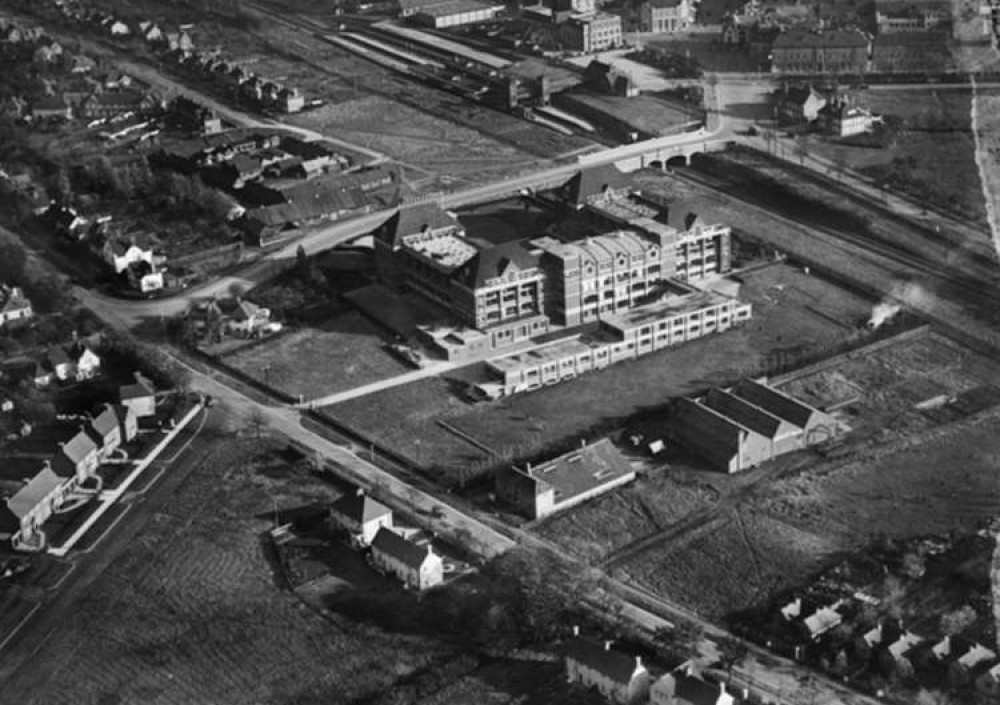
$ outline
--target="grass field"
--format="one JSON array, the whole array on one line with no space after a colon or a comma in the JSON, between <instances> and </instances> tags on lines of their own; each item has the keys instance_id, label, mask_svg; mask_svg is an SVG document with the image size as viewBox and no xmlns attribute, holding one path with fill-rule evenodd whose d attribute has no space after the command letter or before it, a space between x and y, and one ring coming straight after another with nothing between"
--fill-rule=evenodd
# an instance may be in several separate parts
<instances>
[{"instance_id":1,"label":"grass field","mask_svg":"<svg viewBox=\"0 0 1000 705\"><path fill-rule=\"evenodd\" d=\"M28 667L39 675L33 679L22 672L13 682L35 681L31 690L19 691L6 684L4 700L26 704L113 703L213 704L350 702L390 688L396 682L451 651L432 639L387 632L340 615L325 620L278 586L262 544L262 533L272 525L272 502L282 509L330 501L337 491L275 455L255 456L239 441L219 439L208 442L192 475L162 510L154 515L123 554L99 577L70 618L51 634Z\"/></svg>"},{"instance_id":2,"label":"grass field","mask_svg":"<svg viewBox=\"0 0 1000 705\"><path fill-rule=\"evenodd\" d=\"M452 478L486 456L473 445L441 429L436 420L443 419L496 451L530 459L615 429L628 417L666 403L673 396L690 393L737 378L782 355L796 355L804 346L840 339L867 317L872 303L823 279L807 276L792 266L777 264L745 274L741 296L755 305L754 318L748 325L627 362L555 386L485 404L471 405L458 396L464 380L481 378L481 368L474 367L445 379L424 380L325 408L325 412L339 421L363 430L420 465Z\"/></svg>"},{"instance_id":3,"label":"grass field","mask_svg":"<svg viewBox=\"0 0 1000 705\"><path fill-rule=\"evenodd\" d=\"M974 156L974 142L970 130L970 92L965 89L931 89L885 90L873 89L855 92L857 103L877 113L899 117L904 121L895 146L885 149L845 146L817 137L810 138L808 148L811 152L866 174L888 180L905 190L931 193L934 200L974 219L984 220L985 214L979 177Z\"/></svg>"},{"instance_id":4,"label":"grass field","mask_svg":"<svg viewBox=\"0 0 1000 705\"><path fill-rule=\"evenodd\" d=\"M336 316L316 326L304 327L266 342L243 349L225 358L226 364L293 396L303 395L306 399L322 396L388 378L411 369L390 354L384 347L385 342L373 325L359 313L352 311Z\"/></svg>"}]
</instances>

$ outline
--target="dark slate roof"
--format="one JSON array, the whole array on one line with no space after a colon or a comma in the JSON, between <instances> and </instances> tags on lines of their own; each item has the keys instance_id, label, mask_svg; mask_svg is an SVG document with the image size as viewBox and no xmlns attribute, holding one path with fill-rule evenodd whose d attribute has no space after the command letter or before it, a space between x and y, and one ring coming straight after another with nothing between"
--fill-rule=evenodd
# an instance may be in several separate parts
<instances>
[{"instance_id":1,"label":"dark slate roof","mask_svg":"<svg viewBox=\"0 0 1000 705\"><path fill-rule=\"evenodd\" d=\"M773 49L790 48L867 48L869 43L867 38L857 31L828 31L818 32L802 30L792 30L778 35L773 44Z\"/></svg>"},{"instance_id":2,"label":"dark slate roof","mask_svg":"<svg viewBox=\"0 0 1000 705\"><path fill-rule=\"evenodd\" d=\"M948 33L937 31L918 31L908 32L892 32L878 35L873 41L873 47L878 48L901 46L915 46L919 47L932 46L946 47L949 37Z\"/></svg>"},{"instance_id":3,"label":"dark slate roof","mask_svg":"<svg viewBox=\"0 0 1000 705\"><path fill-rule=\"evenodd\" d=\"M564 655L567 660L572 660L599 672L616 682L627 685L630 681L637 665L636 660L621 652L613 649L606 649L604 644L585 637L576 637L566 643L564 650Z\"/></svg>"},{"instance_id":4,"label":"dark slate roof","mask_svg":"<svg viewBox=\"0 0 1000 705\"><path fill-rule=\"evenodd\" d=\"M782 423L781 419L739 397L720 389L712 389L706 396L703 403L741 425L753 431L770 439L774 439L778 434Z\"/></svg>"},{"instance_id":5,"label":"dark slate roof","mask_svg":"<svg viewBox=\"0 0 1000 705\"><path fill-rule=\"evenodd\" d=\"M122 400L142 398L154 395L154 387L151 381L138 372L134 372L135 382L127 385L122 385L119 389L119 398Z\"/></svg>"},{"instance_id":6,"label":"dark slate roof","mask_svg":"<svg viewBox=\"0 0 1000 705\"><path fill-rule=\"evenodd\" d=\"M583 170L573 177L568 183L568 197L571 202L578 204L583 203L587 197L600 193L606 188L616 189L627 188L630 184L630 177L612 164L593 167Z\"/></svg>"},{"instance_id":7,"label":"dark slate roof","mask_svg":"<svg viewBox=\"0 0 1000 705\"><path fill-rule=\"evenodd\" d=\"M45 358L52 368L60 364L67 364L71 362L70 356L67 353L61 346L55 346L47 350Z\"/></svg>"},{"instance_id":8,"label":"dark slate roof","mask_svg":"<svg viewBox=\"0 0 1000 705\"><path fill-rule=\"evenodd\" d=\"M106 437L119 427L119 419L113 407L109 404L105 404L102 412L90 422L93 429L102 439Z\"/></svg>"},{"instance_id":9,"label":"dark slate roof","mask_svg":"<svg viewBox=\"0 0 1000 705\"><path fill-rule=\"evenodd\" d=\"M509 242L483 248L465 267L461 275L467 285L471 287L481 286L489 279L502 276L510 270L517 271L527 270L539 266L541 253L530 248L528 240Z\"/></svg>"},{"instance_id":10,"label":"dark slate roof","mask_svg":"<svg viewBox=\"0 0 1000 705\"><path fill-rule=\"evenodd\" d=\"M693 705L716 705L721 691L719 686L713 685L697 677L682 672L673 674L676 680L675 695L679 701Z\"/></svg>"},{"instance_id":11,"label":"dark slate roof","mask_svg":"<svg viewBox=\"0 0 1000 705\"><path fill-rule=\"evenodd\" d=\"M63 455L75 465L84 459L89 455L97 451L97 446L84 431L79 431L68 441L63 446L61 450Z\"/></svg>"},{"instance_id":12,"label":"dark slate roof","mask_svg":"<svg viewBox=\"0 0 1000 705\"><path fill-rule=\"evenodd\" d=\"M356 522L363 524L392 513L389 508L367 495L347 494L338 499L331 505L331 509L344 516Z\"/></svg>"},{"instance_id":13,"label":"dark slate roof","mask_svg":"<svg viewBox=\"0 0 1000 705\"><path fill-rule=\"evenodd\" d=\"M457 220L435 203L429 202L401 208L388 219L375 233L376 237L380 240L394 246L400 244L403 237L421 232L424 228L435 229L452 226L461 227Z\"/></svg>"},{"instance_id":14,"label":"dark slate roof","mask_svg":"<svg viewBox=\"0 0 1000 705\"><path fill-rule=\"evenodd\" d=\"M785 420L792 424L804 429L817 410L806 404L797 400L790 396L773 388L749 379L744 379L733 388L733 393L776 416Z\"/></svg>"},{"instance_id":15,"label":"dark slate roof","mask_svg":"<svg viewBox=\"0 0 1000 705\"><path fill-rule=\"evenodd\" d=\"M378 532L372 544L373 551L387 554L415 569L419 569L428 555L428 549L410 541L394 531L385 527L381 527Z\"/></svg>"}]
</instances>

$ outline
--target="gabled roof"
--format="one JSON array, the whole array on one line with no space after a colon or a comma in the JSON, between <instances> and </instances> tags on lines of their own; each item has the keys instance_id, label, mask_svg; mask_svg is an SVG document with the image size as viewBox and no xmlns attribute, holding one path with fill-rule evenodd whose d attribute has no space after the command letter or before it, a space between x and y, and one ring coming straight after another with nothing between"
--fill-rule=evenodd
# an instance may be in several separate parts
<instances>
[{"instance_id":1,"label":"gabled roof","mask_svg":"<svg viewBox=\"0 0 1000 705\"><path fill-rule=\"evenodd\" d=\"M722 692L720 687L709 683L696 676L682 672L674 672L673 676L675 680L675 695L679 702L691 705L716 705Z\"/></svg>"},{"instance_id":2,"label":"gabled roof","mask_svg":"<svg viewBox=\"0 0 1000 705\"><path fill-rule=\"evenodd\" d=\"M833 30L819 32L796 29L779 34L773 44L773 49L820 48L867 48L869 43L868 39L858 31L845 31Z\"/></svg>"},{"instance_id":3,"label":"gabled roof","mask_svg":"<svg viewBox=\"0 0 1000 705\"><path fill-rule=\"evenodd\" d=\"M91 423L91 427L101 438L105 438L113 433L119 426L119 419L113 407L109 404L105 404L102 411Z\"/></svg>"},{"instance_id":4,"label":"gabled roof","mask_svg":"<svg viewBox=\"0 0 1000 705\"><path fill-rule=\"evenodd\" d=\"M410 541L394 531L385 527L381 527L372 543L372 549L376 552L384 553L412 568L419 570L430 553L429 544L426 548Z\"/></svg>"},{"instance_id":5,"label":"gabled roof","mask_svg":"<svg viewBox=\"0 0 1000 705\"><path fill-rule=\"evenodd\" d=\"M332 504L331 509L353 521L362 524L376 520L387 515L391 515L391 509L365 494L346 494Z\"/></svg>"},{"instance_id":6,"label":"gabled roof","mask_svg":"<svg viewBox=\"0 0 1000 705\"><path fill-rule=\"evenodd\" d=\"M541 253L531 249L528 240L503 243L498 245L482 248L465 267L463 273L463 279L468 286L475 287L483 285L487 280L504 276L511 272L529 270L539 266Z\"/></svg>"},{"instance_id":7,"label":"gabled roof","mask_svg":"<svg viewBox=\"0 0 1000 705\"><path fill-rule=\"evenodd\" d=\"M457 220L435 203L429 202L400 208L384 223L375 232L376 238L393 246L399 245L405 236L419 233L425 229L437 229L447 227L461 227Z\"/></svg>"},{"instance_id":8,"label":"gabled roof","mask_svg":"<svg viewBox=\"0 0 1000 705\"><path fill-rule=\"evenodd\" d=\"M59 346L53 346L46 351L45 359L49 365L53 368L58 365L71 363L71 359L66 350Z\"/></svg>"},{"instance_id":9,"label":"gabled roof","mask_svg":"<svg viewBox=\"0 0 1000 705\"><path fill-rule=\"evenodd\" d=\"M61 451L62 455L75 465L82 461L92 454L97 452L98 449L96 445L84 431L78 431L70 440L63 444Z\"/></svg>"},{"instance_id":10,"label":"gabled roof","mask_svg":"<svg viewBox=\"0 0 1000 705\"><path fill-rule=\"evenodd\" d=\"M17 492L7 499L7 507L18 519L22 519L38 506L46 497L62 484L63 480L59 477L48 467L44 467Z\"/></svg>"},{"instance_id":11,"label":"gabled roof","mask_svg":"<svg viewBox=\"0 0 1000 705\"><path fill-rule=\"evenodd\" d=\"M781 419L735 395L720 389L711 389L703 400L704 404L751 430L770 439L777 437L783 423Z\"/></svg>"},{"instance_id":12,"label":"gabled roof","mask_svg":"<svg viewBox=\"0 0 1000 705\"><path fill-rule=\"evenodd\" d=\"M606 645L585 637L575 637L564 645L564 655L567 660L571 660L597 671L619 684L628 685L639 664L636 660L619 651L605 647Z\"/></svg>"},{"instance_id":13,"label":"gabled roof","mask_svg":"<svg viewBox=\"0 0 1000 705\"><path fill-rule=\"evenodd\" d=\"M568 194L568 200L576 204L582 204L587 197L600 193L607 188L615 190L629 187L631 178L612 164L608 164L585 169L575 175L567 184Z\"/></svg>"},{"instance_id":14,"label":"gabled roof","mask_svg":"<svg viewBox=\"0 0 1000 705\"><path fill-rule=\"evenodd\" d=\"M732 390L733 394L744 399L778 417L783 419L801 428L805 428L818 410L788 395L773 388L750 379L743 379Z\"/></svg>"}]
</instances>

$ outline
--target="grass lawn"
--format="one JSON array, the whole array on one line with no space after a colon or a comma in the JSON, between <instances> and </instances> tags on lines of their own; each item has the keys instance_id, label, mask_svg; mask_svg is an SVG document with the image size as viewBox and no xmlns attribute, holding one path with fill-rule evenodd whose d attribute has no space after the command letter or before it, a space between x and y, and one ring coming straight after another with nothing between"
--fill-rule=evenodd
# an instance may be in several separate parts
<instances>
[{"instance_id":1,"label":"grass lawn","mask_svg":"<svg viewBox=\"0 0 1000 705\"><path fill-rule=\"evenodd\" d=\"M928 193L932 202L949 207L971 218L985 220L985 213L979 176L974 157L974 142L970 129L970 92L965 89L941 89L880 90L873 88L855 93L858 103L877 113L899 117L905 122L894 146L886 149L857 147L838 144L825 138L810 137L808 149L813 153L874 177L884 179L905 191L918 195Z\"/></svg>"},{"instance_id":2,"label":"grass lawn","mask_svg":"<svg viewBox=\"0 0 1000 705\"><path fill-rule=\"evenodd\" d=\"M619 427L625 418L667 403L669 398L733 380L782 354L794 354L806 345L837 340L867 317L872 303L823 279L807 276L790 265L771 266L745 275L741 296L754 305L754 317L748 325L627 362L544 389L478 405L468 404L459 396L463 381L481 376L481 368L467 368L464 375L443 379L425 380L328 407L325 413L366 433L425 468L452 478L469 471L470 463L484 460L484 453L436 424L441 418L496 451L526 460L550 455L584 438L591 439Z\"/></svg>"},{"instance_id":3,"label":"grass lawn","mask_svg":"<svg viewBox=\"0 0 1000 705\"><path fill-rule=\"evenodd\" d=\"M302 395L307 399L342 391L397 375L411 369L386 351L378 330L359 313L354 311L338 315L315 327L304 327L258 345L243 349L224 359L225 363L259 380L269 384L293 396Z\"/></svg>"}]
</instances>

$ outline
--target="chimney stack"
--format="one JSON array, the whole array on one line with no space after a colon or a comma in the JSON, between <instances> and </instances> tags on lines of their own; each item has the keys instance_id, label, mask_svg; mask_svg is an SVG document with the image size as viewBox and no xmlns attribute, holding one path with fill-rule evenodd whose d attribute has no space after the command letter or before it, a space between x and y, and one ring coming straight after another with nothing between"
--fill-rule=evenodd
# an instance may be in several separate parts
<instances>
[{"instance_id":1,"label":"chimney stack","mask_svg":"<svg viewBox=\"0 0 1000 705\"><path fill-rule=\"evenodd\" d=\"M586 447L587 443L586 444L586 439L581 439L580 442L580 448L582 449Z\"/></svg>"},{"instance_id":2,"label":"chimney stack","mask_svg":"<svg viewBox=\"0 0 1000 705\"><path fill-rule=\"evenodd\" d=\"M573 635L574 637L578 637L580 632L579 631L579 626L575 624L572 628Z\"/></svg>"},{"instance_id":3,"label":"chimney stack","mask_svg":"<svg viewBox=\"0 0 1000 705\"><path fill-rule=\"evenodd\" d=\"M604 647L605 651L609 651L611 650L612 642L611 640L606 640L604 643Z\"/></svg>"},{"instance_id":4,"label":"chimney stack","mask_svg":"<svg viewBox=\"0 0 1000 705\"><path fill-rule=\"evenodd\" d=\"M530 476L532 476L532 466L530 462L526 462L526 474Z\"/></svg>"},{"instance_id":5,"label":"chimney stack","mask_svg":"<svg viewBox=\"0 0 1000 705\"><path fill-rule=\"evenodd\" d=\"M637 655L635 656L635 660L636 668L638 669L643 667L642 658L641 656Z\"/></svg>"},{"instance_id":6,"label":"chimney stack","mask_svg":"<svg viewBox=\"0 0 1000 705\"><path fill-rule=\"evenodd\" d=\"M363 488L359 487L356 489L356 493L355 493L357 497L361 497L365 496L365 491Z\"/></svg>"}]
</instances>

